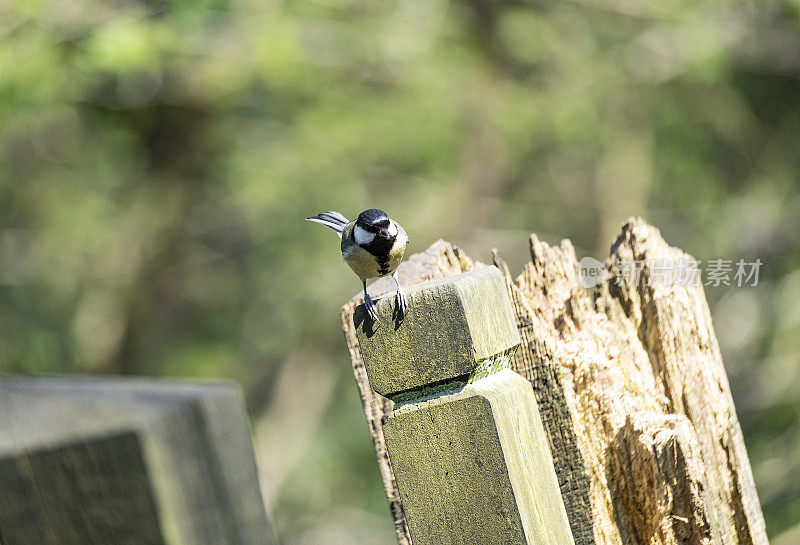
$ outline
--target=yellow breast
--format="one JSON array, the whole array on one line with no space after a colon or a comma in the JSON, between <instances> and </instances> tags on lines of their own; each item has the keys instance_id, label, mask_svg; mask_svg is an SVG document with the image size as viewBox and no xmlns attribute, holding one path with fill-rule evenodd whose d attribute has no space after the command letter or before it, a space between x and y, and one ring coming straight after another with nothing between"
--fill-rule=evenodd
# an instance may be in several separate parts
<instances>
[{"instance_id":1,"label":"yellow breast","mask_svg":"<svg viewBox=\"0 0 800 545\"><path fill-rule=\"evenodd\" d=\"M363 279L376 278L380 276L379 269L379 264L375 256L359 246L354 244L342 255L344 259L357 276Z\"/></svg>"}]
</instances>

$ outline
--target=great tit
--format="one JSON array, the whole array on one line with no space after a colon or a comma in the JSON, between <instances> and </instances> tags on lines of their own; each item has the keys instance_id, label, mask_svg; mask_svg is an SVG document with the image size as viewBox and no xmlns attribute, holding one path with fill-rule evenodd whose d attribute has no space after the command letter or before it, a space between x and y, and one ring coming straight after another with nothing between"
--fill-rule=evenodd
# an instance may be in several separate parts
<instances>
[{"instance_id":1,"label":"great tit","mask_svg":"<svg viewBox=\"0 0 800 545\"><path fill-rule=\"evenodd\" d=\"M395 298L398 312L402 317L407 309L406 297L397 277L397 271L402 259L409 238L402 226L389 218L384 211L377 209L367 209L360 213L355 221L348 221L340 212L331 211L322 213L305 219L327 226L341 237L341 251L344 260L361 280L364 292L364 305L373 322L377 320L375 304L367 293L366 280L391 275L398 287Z\"/></svg>"}]
</instances>

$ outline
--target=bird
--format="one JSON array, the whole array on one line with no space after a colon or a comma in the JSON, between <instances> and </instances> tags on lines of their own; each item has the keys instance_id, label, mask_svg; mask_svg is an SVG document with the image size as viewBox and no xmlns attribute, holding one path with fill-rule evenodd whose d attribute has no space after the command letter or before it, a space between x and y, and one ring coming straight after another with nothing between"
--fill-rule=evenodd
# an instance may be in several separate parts
<instances>
[{"instance_id":1,"label":"bird","mask_svg":"<svg viewBox=\"0 0 800 545\"><path fill-rule=\"evenodd\" d=\"M337 233L341 239L341 251L344 260L357 276L361 279L364 293L364 306L371 319L377 322L377 314L375 304L368 294L366 283L367 279L383 277L391 275L397 286L395 297L397 312L404 317L408 307L407 299L397 276L397 270L402 260L404 252L409 240L405 230L400 224L390 218L383 210L373 208L362 211L355 220L350 221L337 211L324 212L305 219L325 226Z\"/></svg>"}]
</instances>

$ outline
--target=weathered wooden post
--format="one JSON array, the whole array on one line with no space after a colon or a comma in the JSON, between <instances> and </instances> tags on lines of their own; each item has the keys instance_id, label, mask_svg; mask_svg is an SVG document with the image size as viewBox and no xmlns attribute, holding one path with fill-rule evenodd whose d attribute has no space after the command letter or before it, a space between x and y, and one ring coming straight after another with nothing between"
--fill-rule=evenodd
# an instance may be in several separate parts
<instances>
[{"instance_id":1,"label":"weathered wooden post","mask_svg":"<svg viewBox=\"0 0 800 545\"><path fill-rule=\"evenodd\" d=\"M239 390L232 384L159 383L141 380L98 379L38 379L14 377L0 381L0 542L4 545L269 545L276 543L266 516L257 483L255 464Z\"/></svg>"},{"instance_id":2,"label":"weathered wooden post","mask_svg":"<svg viewBox=\"0 0 800 545\"><path fill-rule=\"evenodd\" d=\"M393 321L391 297L378 302L379 323L368 320L362 306L355 310L354 321L369 380L374 390L396 403L382 426L386 444L414 545L481 544L573 544L547 441L530 383L507 368L510 360L520 342L504 280L497 268L491 267L420 285L408 290L409 312L402 321Z\"/></svg>"},{"instance_id":3,"label":"weathered wooden post","mask_svg":"<svg viewBox=\"0 0 800 545\"><path fill-rule=\"evenodd\" d=\"M702 285L663 281L664 267L680 267L694 259L664 241L657 229L636 217L625 221L595 287L588 289L579 280L579 263L569 240L553 247L530 235L531 261L515 279L497 255L493 261L504 274L522 343L511 359L510 367L532 383L576 545L767 545L767 536L755 485ZM366 356L351 319L358 302L357 298L343 307L342 323L400 545L410 544L404 497L398 490L399 478L389 465L382 421L392 410L392 402L370 388L365 369ZM447 242L439 240L424 253L412 255L400 268L400 279L407 285L460 274L480 266ZM392 290L391 282L376 282L371 291Z\"/></svg>"}]
</instances>

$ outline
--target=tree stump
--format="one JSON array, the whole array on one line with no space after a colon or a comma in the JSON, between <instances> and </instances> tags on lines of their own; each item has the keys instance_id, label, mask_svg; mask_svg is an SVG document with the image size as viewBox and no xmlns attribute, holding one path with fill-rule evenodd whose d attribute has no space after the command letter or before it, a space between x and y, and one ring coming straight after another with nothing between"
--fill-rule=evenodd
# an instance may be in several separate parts
<instances>
[{"instance_id":1,"label":"tree stump","mask_svg":"<svg viewBox=\"0 0 800 545\"><path fill-rule=\"evenodd\" d=\"M553 248L532 235L530 241L531 261L515 280L497 255L494 262L505 275L522 344L511 360L511 368L532 382L575 543L604 545L673 544L724 545L766 545L767 539L761 510L702 285L684 286L652 281L662 265L692 258L665 243L656 229L636 217L626 222L604 265L604 279L592 289L581 287L576 256L568 240ZM401 545L410 543L402 503L388 460L380 423L393 404L369 388L351 316L359 300L355 299L343 308L342 319L354 368ZM399 270L404 286L473 269L477 264L442 240L412 258ZM637 264L634 277L626 280L615 273L631 262ZM389 283L376 282L374 290L390 292Z\"/></svg>"}]
</instances>

